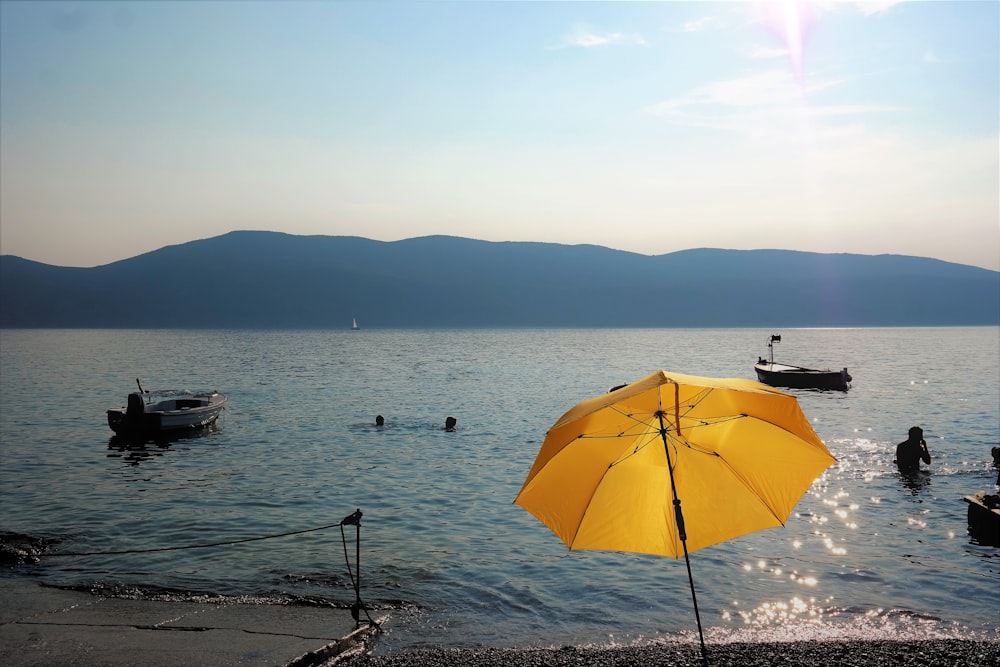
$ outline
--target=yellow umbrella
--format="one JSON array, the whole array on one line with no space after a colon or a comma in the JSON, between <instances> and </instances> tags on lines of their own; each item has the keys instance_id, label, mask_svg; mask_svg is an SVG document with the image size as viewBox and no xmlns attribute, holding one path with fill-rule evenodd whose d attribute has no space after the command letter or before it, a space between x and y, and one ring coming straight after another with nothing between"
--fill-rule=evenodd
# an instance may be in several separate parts
<instances>
[{"instance_id":1,"label":"yellow umbrella","mask_svg":"<svg viewBox=\"0 0 1000 667\"><path fill-rule=\"evenodd\" d=\"M752 380L711 378L659 372L576 405L553 424L515 501L552 530L569 548L635 552L687 558L688 553L741 535L784 524L795 505L819 474L836 461L811 427L793 395ZM692 578L691 589L696 615L698 611Z\"/></svg>"}]
</instances>

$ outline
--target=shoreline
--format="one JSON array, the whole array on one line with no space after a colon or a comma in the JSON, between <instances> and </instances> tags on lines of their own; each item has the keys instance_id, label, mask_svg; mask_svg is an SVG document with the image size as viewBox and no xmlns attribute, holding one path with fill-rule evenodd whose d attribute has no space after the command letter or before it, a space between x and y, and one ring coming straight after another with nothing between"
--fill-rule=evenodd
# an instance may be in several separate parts
<instances>
[{"instance_id":1,"label":"shoreline","mask_svg":"<svg viewBox=\"0 0 1000 667\"><path fill-rule=\"evenodd\" d=\"M698 642L668 641L643 645L498 648L494 647L426 648L399 649L380 655L378 635L359 628L349 609L266 604L248 604L233 600L205 602L113 598L57 588L38 582L0 578L0 597L6 602L0 617L0 662L16 667L56 664L99 665L134 665L139 654L147 667L230 664L311 667L342 665L346 667L575 667L606 666L653 667L697 667L704 664ZM903 667L933 666L994 667L1000 664L1000 632L999 628L987 638L881 639L836 638L781 642L724 641L706 644L708 663L713 666L770 667L776 665L898 666Z\"/></svg>"},{"instance_id":2,"label":"shoreline","mask_svg":"<svg viewBox=\"0 0 1000 667\"><path fill-rule=\"evenodd\" d=\"M775 665L835 665L847 667L872 665L897 667L932 666L995 667L1000 664L1000 640L941 639L911 641L851 640L815 640L798 642L738 643L707 644L708 665L740 667L771 667ZM591 666L652 667L662 665L674 667L700 667L704 664L698 644L677 643L637 647L594 648L567 647L542 649L492 648L452 649L421 649L383 655L360 654L339 662L348 667L422 667L426 666L473 667L576 667Z\"/></svg>"}]
</instances>

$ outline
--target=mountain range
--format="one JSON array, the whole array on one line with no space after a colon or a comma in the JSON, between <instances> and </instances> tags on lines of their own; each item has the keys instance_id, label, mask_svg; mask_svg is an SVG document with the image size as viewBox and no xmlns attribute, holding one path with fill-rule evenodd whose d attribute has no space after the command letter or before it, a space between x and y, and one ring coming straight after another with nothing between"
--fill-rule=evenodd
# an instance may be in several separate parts
<instances>
[{"instance_id":1,"label":"mountain range","mask_svg":"<svg viewBox=\"0 0 1000 667\"><path fill-rule=\"evenodd\" d=\"M608 327L765 327L956 326L1000 324L1000 272L926 258L896 255L825 254L783 250L695 249L653 256L595 246L524 242L492 242L445 236L430 236L390 242L343 236L297 236L274 232L240 231L164 248L94 268L57 267L9 255L0 255L0 328L347 328L355 317L363 328Z\"/></svg>"}]
</instances>

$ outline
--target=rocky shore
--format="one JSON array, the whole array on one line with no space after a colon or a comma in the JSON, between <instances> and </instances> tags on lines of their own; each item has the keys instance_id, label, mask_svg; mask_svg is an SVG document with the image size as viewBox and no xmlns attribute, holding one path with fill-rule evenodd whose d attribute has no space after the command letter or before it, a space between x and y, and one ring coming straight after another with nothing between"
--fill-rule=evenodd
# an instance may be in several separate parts
<instances>
[{"instance_id":1,"label":"rocky shore","mask_svg":"<svg viewBox=\"0 0 1000 667\"><path fill-rule=\"evenodd\" d=\"M817 641L786 643L732 643L708 645L708 663L713 666L752 667L837 665L841 667L882 666L914 667L918 666L993 667L1000 665L1000 641L950 640L918 641ZM360 655L341 663L353 667L626 667L699 667L703 664L699 647L690 643L639 647L534 649L425 649L386 655Z\"/></svg>"}]
</instances>

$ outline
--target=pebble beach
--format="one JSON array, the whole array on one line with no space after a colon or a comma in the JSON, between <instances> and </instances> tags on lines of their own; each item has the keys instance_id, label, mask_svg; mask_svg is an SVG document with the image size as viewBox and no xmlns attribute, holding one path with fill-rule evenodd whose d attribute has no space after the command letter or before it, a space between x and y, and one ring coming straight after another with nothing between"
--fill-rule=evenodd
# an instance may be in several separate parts
<instances>
[{"instance_id":1,"label":"pebble beach","mask_svg":"<svg viewBox=\"0 0 1000 667\"><path fill-rule=\"evenodd\" d=\"M778 665L835 665L845 667L857 667L873 665L906 667L929 666L995 667L1000 664L1000 641L990 641L945 639L921 641L819 641L780 643L728 643L707 646L708 662L712 666L771 667ZM603 667L651 667L655 666L698 667L704 664L698 646L693 643L653 646L605 648L511 649L486 648L476 649L425 649L386 655L360 655L345 662L351 667L568 667L572 666Z\"/></svg>"}]
</instances>

